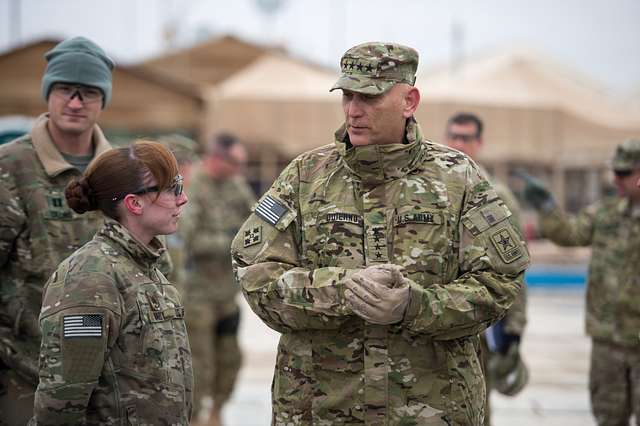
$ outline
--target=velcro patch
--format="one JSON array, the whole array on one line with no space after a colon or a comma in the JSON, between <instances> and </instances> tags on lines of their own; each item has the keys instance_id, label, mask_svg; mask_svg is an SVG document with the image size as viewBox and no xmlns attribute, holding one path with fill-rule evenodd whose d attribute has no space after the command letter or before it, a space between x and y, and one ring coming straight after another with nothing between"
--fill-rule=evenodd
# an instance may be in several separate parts
<instances>
[{"instance_id":1,"label":"velcro patch","mask_svg":"<svg viewBox=\"0 0 640 426\"><path fill-rule=\"evenodd\" d=\"M65 315L63 318L63 337L66 338L95 337L102 337L102 323L103 318L102 314L80 314L76 315Z\"/></svg>"},{"instance_id":2,"label":"velcro patch","mask_svg":"<svg viewBox=\"0 0 640 426\"><path fill-rule=\"evenodd\" d=\"M256 215L272 225L276 225L280 219L284 216L288 209L278 201L267 194L258 205L255 210Z\"/></svg>"},{"instance_id":3,"label":"velcro patch","mask_svg":"<svg viewBox=\"0 0 640 426\"><path fill-rule=\"evenodd\" d=\"M262 234L262 226L256 226L244 231L243 239L244 247L248 247L257 244L261 242Z\"/></svg>"},{"instance_id":4,"label":"velcro patch","mask_svg":"<svg viewBox=\"0 0 640 426\"><path fill-rule=\"evenodd\" d=\"M360 215L352 213L335 212L333 213L328 213L322 222L335 222L350 223L358 225L363 225L363 219Z\"/></svg>"},{"instance_id":5,"label":"velcro patch","mask_svg":"<svg viewBox=\"0 0 640 426\"><path fill-rule=\"evenodd\" d=\"M510 228L506 227L494 232L491 236L491 241L503 261L508 264L520 258L524 255L523 249L519 241Z\"/></svg>"},{"instance_id":6,"label":"velcro patch","mask_svg":"<svg viewBox=\"0 0 640 426\"><path fill-rule=\"evenodd\" d=\"M443 219L441 214L432 212L411 212L413 213L400 214L394 217L394 226L399 226L404 225L409 223L422 224L443 224Z\"/></svg>"}]
</instances>

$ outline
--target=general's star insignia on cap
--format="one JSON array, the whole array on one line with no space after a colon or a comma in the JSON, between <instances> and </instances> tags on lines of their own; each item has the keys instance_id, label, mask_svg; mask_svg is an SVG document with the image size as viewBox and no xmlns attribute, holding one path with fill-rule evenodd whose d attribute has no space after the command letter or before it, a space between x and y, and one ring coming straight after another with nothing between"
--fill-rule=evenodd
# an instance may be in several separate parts
<instances>
[{"instance_id":1,"label":"general's star insignia on cap","mask_svg":"<svg viewBox=\"0 0 640 426\"><path fill-rule=\"evenodd\" d=\"M262 230L262 226L256 226L251 228L244 231L244 247L248 247L257 244L261 242Z\"/></svg>"}]
</instances>

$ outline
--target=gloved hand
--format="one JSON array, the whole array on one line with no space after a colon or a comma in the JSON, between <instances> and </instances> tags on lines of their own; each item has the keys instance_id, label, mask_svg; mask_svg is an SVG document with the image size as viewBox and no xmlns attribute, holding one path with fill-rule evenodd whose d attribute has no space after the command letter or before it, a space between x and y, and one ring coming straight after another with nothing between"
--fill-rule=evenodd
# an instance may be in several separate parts
<instances>
[{"instance_id":1,"label":"gloved hand","mask_svg":"<svg viewBox=\"0 0 640 426\"><path fill-rule=\"evenodd\" d=\"M346 282L345 297L349 306L353 312L368 322L375 324L384 325L400 322L403 318L409 302L410 294L409 282L402 275L400 265L382 264L370 266L363 270L355 273Z\"/></svg>"},{"instance_id":2,"label":"gloved hand","mask_svg":"<svg viewBox=\"0 0 640 426\"><path fill-rule=\"evenodd\" d=\"M513 175L523 180L525 184L523 195L526 201L538 211L546 212L550 212L556 207L556 203L554 197L541 181L522 170L515 170Z\"/></svg>"},{"instance_id":3,"label":"gloved hand","mask_svg":"<svg viewBox=\"0 0 640 426\"><path fill-rule=\"evenodd\" d=\"M520 355L518 343L512 343L504 354L497 352L491 352L489 356L487 375L488 373L492 387L503 395L512 396L520 392L528 383L529 375L528 369L524 363Z\"/></svg>"}]
</instances>

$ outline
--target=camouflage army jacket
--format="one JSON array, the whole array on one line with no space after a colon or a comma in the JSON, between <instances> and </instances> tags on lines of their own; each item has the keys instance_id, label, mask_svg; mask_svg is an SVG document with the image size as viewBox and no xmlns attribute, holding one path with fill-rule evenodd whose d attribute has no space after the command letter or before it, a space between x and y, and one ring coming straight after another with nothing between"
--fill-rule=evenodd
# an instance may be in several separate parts
<instances>
[{"instance_id":1,"label":"camouflage army jacket","mask_svg":"<svg viewBox=\"0 0 640 426\"><path fill-rule=\"evenodd\" d=\"M76 214L67 205L64 195L64 188L71 178L81 173L64 160L52 141L47 129L48 115L38 117L31 133L0 147L0 357L4 363L16 369L37 382L37 351L40 339L37 321L42 299L42 287L59 263L82 245L91 239L102 223L102 216L98 213ZM96 125L92 134L96 155L111 148L101 131Z\"/></svg>"},{"instance_id":2,"label":"camouflage army jacket","mask_svg":"<svg viewBox=\"0 0 640 426\"><path fill-rule=\"evenodd\" d=\"M148 247L139 242L119 223L108 219L104 226L94 238L62 263L47 282L40 317L42 335L39 382L35 397L35 416L30 424L45 425L77 424L98 425L188 425L191 413L193 381L191 355L184 319L184 309L178 292L156 267L163 245L155 238Z\"/></svg>"},{"instance_id":3,"label":"camouflage army jacket","mask_svg":"<svg viewBox=\"0 0 640 426\"><path fill-rule=\"evenodd\" d=\"M570 216L558 210L540 216L541 229L545 237L562 246L591 246L592 250L587 287L586 331L593 338L627 346L640 346L640 276L637 271L640 260L640 212L633 212L629 200L625 198L613 197L601 201L584 209L575 216Z\"/></svg>"},{"instance_id":4,"label":"camouflage army jacket","mask_svg":"<svg viewBox=\"0 0 640 426\"><path fill-rule=\"evenodd\" d=\"M237 279L251 308L270 327L282 333L272 387L273 423L277 425L365 424L370 425L431 424L482 425L485 389L477 354L478 334L504 314L521 287L521 279L529 257L522 239L511 222L510 213L471 160L459 152L422 139L417 123L408 121L405 144L350 147L344 126L336 134L336 142L299 156L284 171L261 200L232 243L232 258ZM388 326L370 325L352 313L344 301L344 279L354 272L379 262L403 265L411 287L411 299L402 322Z\"/></svg>"},{"instance_id":5,"label":"camouflage army jacket","mask_svg":"<svg viewBox=\"0 0 640 426\"><path fill-rule=\"evenodd\" d=\"M250 188L244 179L238 176L227 180L216 180L199 170L194 177L188 190L189 205L180 221L179 233L184 243L186 255L186 274L184 286L189 295L201 300L225 301L232 300L237 293L237 287L233 281L230 252L231 241L250 212L251 208L255 202L255 198Z\"/></svg>"}]
</instances>

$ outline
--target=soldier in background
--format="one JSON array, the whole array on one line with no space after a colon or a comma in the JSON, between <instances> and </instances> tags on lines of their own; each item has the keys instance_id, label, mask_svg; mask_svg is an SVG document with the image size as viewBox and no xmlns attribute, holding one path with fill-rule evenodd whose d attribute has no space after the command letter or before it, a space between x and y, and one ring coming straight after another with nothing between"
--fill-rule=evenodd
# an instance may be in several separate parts
<instances>
[{"instance_id":1,"label":"soldier in background","mask_svg":"<svg viewBox=\"0 0 640 426\"><path fill-rule=\"evenodd\" d=\"M414 84L419 55L414 49L394 43L367 43L350 48L341 59L342 74L331 90L341 89L345 123L335 134L335 142L303 154L293 160L264 195L233 241L232 254L236 276L250 307L268 326L281 333L272 389L273 424L481 425L484 417L485 387L478 355L478 334L504 314L520 290L529 255L513 219L489 182L465 154L425 140L413 116L421 96Z\"/></svg>"},{"instance_id":2,"label":"soldier in background","mask_svg":"<svg viewBox=\"0 0 640 426\"><path fill-rule=\"evenodd\" d=\"M66 187L65 195L69 206L78 214L99 210L106 218L104 225L92 240L76 251L59 265L45 286L40 317L42 340L40 355L40 380L36 393L33 426L86 425L189 425L192 407L193 372L183 304L176 288L171 285L159 269L161 256L165 249L157 236L174 233L187 199L175 158L166 148L157 142L139 141L128 146L107 151L90 164L83 176L72 180Z\"/></svg>"},{"instance_id":3,"label":"soldier in background","mask_svg":"<svg viewBox=\"0 0 640 426\"><path fill-rule=\"evenodd\" d=\"M113 62L100 47L88 39L77 37L63 41L45 54L47 65L42 81L42 94L48 105L48 113L39 116L29 134L0 147L0 413L0 424L24 425L33 413L33 396L38 380L38 354L40 339L38 320L42 298L42 287L60 262L92 237L102 222L101 214L76 215L68 206L64 196L65 185L74 177L83 172L93 157L111 148L96 122L111 98Z\"/></svg>"},{"instance_id":4,"label":"soldier in background","mask_svg":"<svg viewBox=\"0 0 640 426\"><path fill-rule=\"evenodd\" d=\"M586 333L592 338L592 350L589 383L592 411L599 426L611 426L628 425L632 414L636 416L636 423L640 417L640 284L639 280L640 250L640 189L637 185L640 175L640 139L626 141L617 147L611 163L618 195L603 199L574 215L567 214L558 207L551 193L538 181L525 175L524 197L538 210L541 233L560 246L591 246L592 250L587 287Z\"/></svg>"},{"instance_id":5,"label":"soldier in background","mask_svg":"<svg viewBox=\"0 0 640 426\"><path fill-rule=\"evenodd\" d=\"M180 228L180 234L184 242L187 259L184 283L185 298L189 313L187 323L192 340L192 348L196 375L194 400L197 414L201 410L200 422L208 418L211 425L219 425L221 421L221 411L231 395L242 361L238 338L240 315L239 307L235 299L238 289L233 278L230 255L231 241L256 200L242 173L247 159L246 149L231 134L218 134L208 142L200 167L195 173L189 189L191 203ZM202 402L204 396L213 397L213 408L207 408Z\"/></svg>"},{"instance_id":6,"label":"soldier in background","mask_svg":"<svg viewBox=\"0 0 640 426\"><path fill-rule=\"evenodd\" d=\"M198 159L198 142L179 134L170 134L158 138L158 141L166 147L172 152L176 159L180 173L184 180L184 185L185 191L188 191L194 166ZM167 274L167 278L177 287L180 292L185 291L182 287L184 283L185 244L181 233L177 232L166 236L166 244L173 268L170 274Z\"/></svg>"},{"instance_id":7,"label":"soldier in background","mask_svg":"<svg viewBox=\"0 0 640 426\"><path fill-rule=\"evenodd\" d=\"M484 425L491 425L490 398L490 392L496 384L498 389L502 394L514 395L521 391L528 379L528 373L526 367L521 359L519 350L521 339L526 323L526 285L522 289L503 319L487 330L481 337L481 357L487 390L487 398ZM483 124L479 117L470 113L457 113L448 120L446 127L445 138L448 146L457 149L477 161L480 152L484 144L483 133ZM522 231L520 219L520 207L515 197L509 188L501 182L492 179L495 190L512 214L514 220ZM490 175L479 165L485 176Z\"/></svg>"}]
</instances>

